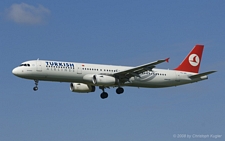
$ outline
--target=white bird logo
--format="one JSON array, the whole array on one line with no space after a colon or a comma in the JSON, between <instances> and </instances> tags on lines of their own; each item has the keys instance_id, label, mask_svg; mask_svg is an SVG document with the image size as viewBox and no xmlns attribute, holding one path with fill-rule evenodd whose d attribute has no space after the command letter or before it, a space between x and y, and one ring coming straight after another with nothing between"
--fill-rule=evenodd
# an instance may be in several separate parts
<instances>
[{"instance_id":1,"label":"white bird logo","mask_svg":"<svg viewBox=\"0 0 225 141\"><path fill-rule=\"evenodd\" d=\"M189 63L193 66L198 66L200 61L199 56L196 54L191 54L189 57Z\"/></svg>"}]
</instances>

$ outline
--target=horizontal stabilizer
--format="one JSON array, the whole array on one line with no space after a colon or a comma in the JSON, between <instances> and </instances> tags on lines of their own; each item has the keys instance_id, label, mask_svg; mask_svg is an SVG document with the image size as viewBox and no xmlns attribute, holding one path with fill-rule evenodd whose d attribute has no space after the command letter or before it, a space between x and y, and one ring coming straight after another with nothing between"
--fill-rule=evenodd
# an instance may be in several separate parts
<instances>
[{"instance_id":1,"label":"horizontal stabilizer","mask_svg":"<svg viewBox=\"0 0 225 141\"><path fill-rule=\"evenodd\" d=\"M215 71L210 71L206 72L194 75L188 77L192 79L196 78L200 78L201 76L205 76L212 73L217 72Z\"/></svg>"}]
</instances>

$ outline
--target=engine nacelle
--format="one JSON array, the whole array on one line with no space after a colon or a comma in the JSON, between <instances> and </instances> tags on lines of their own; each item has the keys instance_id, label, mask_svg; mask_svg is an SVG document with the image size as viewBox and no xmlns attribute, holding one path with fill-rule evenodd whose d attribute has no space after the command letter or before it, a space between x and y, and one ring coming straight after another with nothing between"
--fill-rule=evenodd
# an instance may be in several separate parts
<instances>
[{"instance_id":1,"label":"engine nacelle","mask_svg":"<svg viewBox=\"0 0 225 141\"><path fill-rule=\"evenodd\" d=\"M73 92L83 93L94 92L95 90L95 86L93 86L81 83L71 83L70 86L70 90Z\"/></svg>"},{"instance_id":2,"label":"engine nacelle","mask_svg":"<svg viewBox=\"0 0 225 141\"><path fill-rule=\"evenodd\" d=\"M107 86L114 85L116 83L116 79L114 77L105 75L94 75L92 79L93 83L94 84L100 86Z\"/></svg>"}]
</instances>

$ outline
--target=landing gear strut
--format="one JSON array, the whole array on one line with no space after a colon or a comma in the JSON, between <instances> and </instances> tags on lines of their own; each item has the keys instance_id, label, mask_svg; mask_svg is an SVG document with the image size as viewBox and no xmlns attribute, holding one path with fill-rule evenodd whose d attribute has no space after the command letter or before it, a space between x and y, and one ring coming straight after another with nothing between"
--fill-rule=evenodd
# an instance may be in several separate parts
<instances>
[{"instance_id":1,"label":"landing gear strut","mask_svg":"<svg viewBox=\"0 0 225 141\"><path fill-rule=\"evenodd\" d=\"M106 88L102 87L99 87L101 90L102 88L102 92L103 91L100 95L101 98L104 99L108 97L108 93L103 90Z\"/></svg>"},{"instance_id":2,"label":"landing gear strut","mask_svg":"<svg viewBox=\"0 0 225 141\"><path fill-rule=\"evenodd\" d=\"M118 78L117 77L116 81L118 85L118 89L117 87L116 92L117 94L121 94L125 91L124 90L121 86L120 88L120 79Z\"/></svg>"},{"instance_id":3,"label":"landing gear strut","mask_svg":"<svg viewBox=\"0 0 225 141\"><path fill-rule=\"evenodd\" d=\"M38 83L39 81L38 80L34 80L35 82L35 87L33 87L33 90L36 91L38 90Z\"/></svg>"}]
</instances>

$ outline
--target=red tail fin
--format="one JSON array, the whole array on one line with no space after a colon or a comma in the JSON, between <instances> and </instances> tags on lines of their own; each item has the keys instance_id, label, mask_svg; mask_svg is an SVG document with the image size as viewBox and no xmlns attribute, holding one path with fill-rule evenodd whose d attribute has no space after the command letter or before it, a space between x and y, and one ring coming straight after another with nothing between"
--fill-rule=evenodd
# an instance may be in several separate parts
<instances>
[{"instance_id":1,"label":"red tail fin","mask_svg":"<svg viewBox=\"0 0 225 141\"><path fill-rule=\"evenodd\" d=\"M196 45L186 57L183 61L175 70L190 72L198 73L200 66L202 55L204 47L204 45Z\"/></svg>"}]
</instances>

